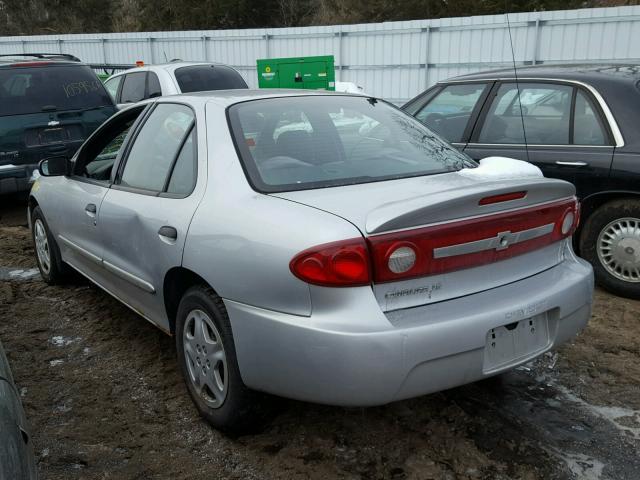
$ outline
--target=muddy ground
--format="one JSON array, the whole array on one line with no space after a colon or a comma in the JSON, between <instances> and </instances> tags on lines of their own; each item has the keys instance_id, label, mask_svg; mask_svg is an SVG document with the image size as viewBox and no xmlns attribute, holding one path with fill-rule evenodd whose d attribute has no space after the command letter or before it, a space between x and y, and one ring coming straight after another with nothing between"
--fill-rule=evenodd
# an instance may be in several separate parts
<instances>
[{"instance_id":1,"label":"muddy ground","mask_svg":"<svg viewBox=\"0 0 640 480\"><path fill-rule=\"evenodd\" d=\"M223 436L203 422L193 408L176 366L174 341L98 289L81 280L67 287L50 287L23 270L35 267L22 201L0 197L0 268L0 330L33 432L33 442L42 479L246 479L552 479L640 479L640 303L597 291L593 318L585 331L575 341L531 364L495 379L379 408L361 409L332 408L283 400L277 402L277 414L261 433L234 439Z\"/></svg>"}]
</instances>

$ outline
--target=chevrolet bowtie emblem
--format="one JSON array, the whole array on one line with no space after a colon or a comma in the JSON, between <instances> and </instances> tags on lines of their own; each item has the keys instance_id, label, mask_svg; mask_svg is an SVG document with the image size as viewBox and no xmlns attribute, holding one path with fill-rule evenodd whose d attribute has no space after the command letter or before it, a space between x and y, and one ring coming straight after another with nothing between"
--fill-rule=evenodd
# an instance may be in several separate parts
<instances>
[{"instance_id":1,"label":"chevrolet bowtie emblem","mask_svg":"<svg viewBox=\"0 0 640 480\"><path fill-rule=\"evenodd\" d=\"M498 233L496 236L488 238L460 244L437 248L433 252L435 259L480 252L488 250L494 250L499 251L507 249L512 245L549 234L553 231L554 223L549 224L517 232L506 231Z\"/></svg>"}]
</instances>

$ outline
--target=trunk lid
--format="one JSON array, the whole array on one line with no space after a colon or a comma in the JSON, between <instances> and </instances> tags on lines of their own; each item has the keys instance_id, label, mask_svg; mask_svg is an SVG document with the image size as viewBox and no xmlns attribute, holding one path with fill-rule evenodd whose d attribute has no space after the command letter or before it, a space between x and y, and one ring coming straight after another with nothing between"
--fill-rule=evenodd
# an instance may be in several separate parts
<instances>
[{"instance_id":1,"label":"trunk lid","mask_svg":"<svg viewBox=\"0 0 640 480\"><path fill-rule=\"evenodd\" d=\"M368 241L376 265L376 243L398 235L400 239L421 232L422 240L414 243L433 266L428 273L410 278L384 278L378 274L373 286L377 300L384 311L396 310L450 299L482 291L522 279L552 267L562 261L564 243L549 236L555 233L557 210L564 208L561 201L575 196L574 186L563 181L538 177L492 179L475 177L458 171L444 174L330 188L280 193L274 195L337 215L354 224ZM496 195L526 192L518 198L490 203ZM473 228L469 241L459 231L466 222ZM462 258L476 258L469 268L455 262ZM506 238L506 247L502 248L497 243ZM522 219L528 219L522 226L515 225ZM440 266L437 262L449 262L448 266ZM489 203L483 204L483 199L489 199Z\"/></svg>"}]
</instances>

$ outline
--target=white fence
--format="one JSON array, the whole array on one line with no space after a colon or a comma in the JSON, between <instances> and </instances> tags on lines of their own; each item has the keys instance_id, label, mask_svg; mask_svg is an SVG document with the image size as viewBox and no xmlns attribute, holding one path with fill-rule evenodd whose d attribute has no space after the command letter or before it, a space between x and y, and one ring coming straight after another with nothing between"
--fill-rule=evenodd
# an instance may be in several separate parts
<instances>
[{"instance_id":1,"label":"white fence","mask_svg":"<svg viewBox=\"0 0 640 480\"><path fill-rule=\"evenodd\" d=\"M153 64L173 59L216 61L232 65L243 74L250 86L257 85L256 59L263 58L320 55L334 55L336 64L336 80L356 82L370 93L399 103L412 97L441 79L481 70L512 65L512 57L505 15L484 16L348 25L262 29L129 33L0 37L0 53L51 52L71 53L90 63L133 64L137 59ZM519 66L546 63L640 62L640 6L621 7L509 14L516 61Z\"/></svg>"}]
</instances>

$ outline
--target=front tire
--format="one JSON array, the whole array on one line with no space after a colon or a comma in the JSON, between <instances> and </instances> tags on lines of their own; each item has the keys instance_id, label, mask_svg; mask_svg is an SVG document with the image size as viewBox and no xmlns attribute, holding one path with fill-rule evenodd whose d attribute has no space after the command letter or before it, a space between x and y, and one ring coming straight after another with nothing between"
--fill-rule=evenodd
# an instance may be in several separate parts
<instances>
[{"instance_id":1,"label":"front tire","mask_svg":"<svg viewBox=\"0 0 640 480\"><path fill-rule=\"evenodd\" d=\"M624 199L607 203L597 209L587 220L580 236L580 250L581 256L591 263L594 269L596 281L604 288L619 296L636 299L640 299L640 201L633 199Z\"/></svg>"},{"instance_id":2,"label":"front tire","mask_svg":"<svg viewBox=\"0 0 640 480\"><path fill-rule=\"evenodd\" d=\"M31 232L34 248L36 252L36 259L38 268L43 279L48 285L54 285L63 283L69 277L69 267L62 261L59 249L54 237L51 233L40 207L36 206L31 214L32 224Z\"/></svg>"},{"instance_id":3,"label":"front tire","mask_svg":"<svg viewBox=\"0 0 640 480\"><path fill-rule=\"evenodd\" d=\"M186 291L179 305L176 324L176 343L179 366L189 393L201 416L217 429L230 434L237 434L249 432L260 426L264 418L265 404L257 393L247 388L242 381L239 370L231 327L223 300L209 288L204 286L195 286Z\"/></svg>"}]
</instances>

